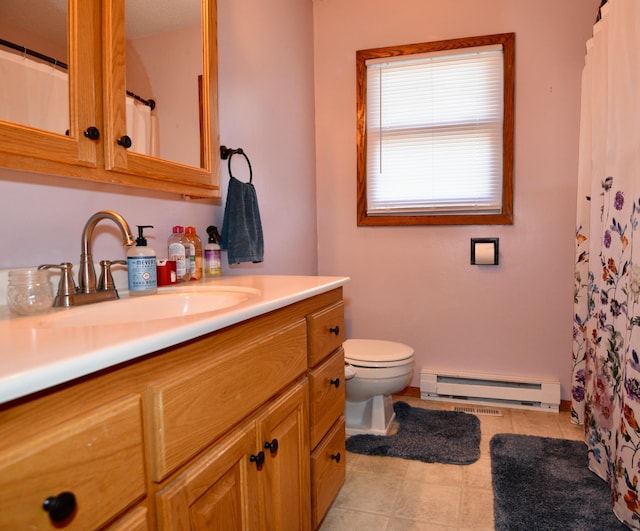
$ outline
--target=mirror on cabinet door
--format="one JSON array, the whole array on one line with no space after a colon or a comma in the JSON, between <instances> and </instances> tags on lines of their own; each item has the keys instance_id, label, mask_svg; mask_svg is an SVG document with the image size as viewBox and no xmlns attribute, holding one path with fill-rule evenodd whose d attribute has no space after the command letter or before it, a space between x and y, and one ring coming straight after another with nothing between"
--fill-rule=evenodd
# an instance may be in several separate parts
<instances>
[{"instance_id":1,"label":"mirror on cabinet door","mask_svg":"<svg viewBox=\"0 0 640 531\"><path fill-rule=\"evenodd\" d=\"M0 132L0 165L29 170L43 169L38 160L83 166L95 167L97 158L97 141L84 135L87 130L96 130L96 98L95 85L92 81L95 58L92 52L96 47L96 36L91 23L95 12L94 3L75 0L1 0L0 5L0 37L5 43L0 48L3 57L0 88ZM34 82L33 75L40 76Z\"/></svg>"},{"instance_id":2,"label":"mirror on cabinet door","mask_svg":"<svg viewBox=\"0 0 640 531\"><path fill-rule=\"evenodd\" d=\"M105 43L106 67L105 92L106 165L109 170L197 184L214 189L220 188L212 177L211 144L211 123L217 124L217 106L215 102L216 51L215 34L216 1L212 0L153 1L147 0L111 0L105 10ZM139 100L153 100L156 107L152 110ZM135 94L138 98L127 96L127 92ZM139 132L138 140L131 134Z\"/></svg>"},{"instance_id":3,"label":"mirror on cabinet door","mask_svg":"<svg viewBox=\"0 0 640 531\"><path fill-rule=\"evenodd\" d=\"M23 125L61 135L68 134L70 126L69 109L67 0L1 0L0 10L0 120Z\"/></svg>"},{"instance_id":4,"label":"mirror on cabinet door","mask_svg":"<svg viewBox=\"0 0 640 531\"><path fill-rule=\"evenodd\" d=\"M127 134L131 137L133 144L130 149L135 152L152 155L162 159L197 167L201 166L200 110L199 85L203 69L203 53L201 0L189 0L162 2L155 0L151 7L148 0L126 0L125 5L126 73L126 112Z\"/></svg>"}]
</instances>

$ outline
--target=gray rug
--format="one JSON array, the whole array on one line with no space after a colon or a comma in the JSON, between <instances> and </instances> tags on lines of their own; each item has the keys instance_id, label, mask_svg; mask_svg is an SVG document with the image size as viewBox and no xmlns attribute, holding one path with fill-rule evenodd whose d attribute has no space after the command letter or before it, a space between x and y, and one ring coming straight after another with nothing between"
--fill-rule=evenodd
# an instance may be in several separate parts
<instances>
[{"instance_id":1,"label":"gray rug","mask_svg":"<svg viewBox=\"0 0 640 531\"><path fill-rule=\"evenodd\" d=\"M462 412L434 410L414 408L403 402L395 402L394 408L399 425L396 435L385 436L365 434L350 436L345 443L348 451L361 454L397 457L417 460L430 463L461 464L469 464L475 462L480 456L480 421L476 416Z\"/></svg>"},{"instance_id":2,"label":"gray rug","mask_svg":"<svg viewBox=\"0 0 640 531\"><path fill-rule=\"evenodd\" d=\"M492 476L494 495L495 530L500 531L560 530L603 531L628 530L616 517L611 510L611 495L608 485L588 469L586 445L580 441L511 434L497 434L490 441Z\"/></svg>"}]
</instances>

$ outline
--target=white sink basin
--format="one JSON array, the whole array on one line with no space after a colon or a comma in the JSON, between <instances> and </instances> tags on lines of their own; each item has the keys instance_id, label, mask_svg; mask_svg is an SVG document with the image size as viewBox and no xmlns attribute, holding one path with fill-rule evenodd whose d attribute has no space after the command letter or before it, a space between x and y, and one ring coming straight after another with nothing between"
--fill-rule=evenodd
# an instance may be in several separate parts
<instances>
[{"instance_id":1,"label":"white sink basin","mask_svg":"<svg viewBox=\"0 0 640 531\"><path fill-rule=\"evenodd\" d=\"M171 319L213 312L232 307L240 304L259 294L259 290L232 286L198 286L161 291L154 295L124 298L117 300L75 307L41 316L35 326L39 328L59 328L107 325L149 321L163 319Z\"/></svg>"}]
</instances>

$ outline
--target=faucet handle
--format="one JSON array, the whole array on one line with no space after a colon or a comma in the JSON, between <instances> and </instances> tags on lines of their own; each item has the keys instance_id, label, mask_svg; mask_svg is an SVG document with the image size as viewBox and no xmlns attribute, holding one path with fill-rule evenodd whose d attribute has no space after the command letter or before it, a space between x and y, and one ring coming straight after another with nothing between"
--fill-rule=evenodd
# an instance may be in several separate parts
<instances>
[{"instance_id":1,"label":"faucet handle","mask_svg":"<svg viewBox=\"0 0 640 531\"><path fill-rule=\"evenodd\" d=\"M111 270L111 266L118 264L123 265L127 265L127 260L101 260L100 262L101 272L97 288L98 291L115 291L117 292Z\"/></svg>"},{"instance_id":2,"label":"faucet handle","mask_svg":"<svg viewBox=\"0 0 640 531\"><path fill-rule=\"evenodd\" d=\"M38 267L39 270L48 269L61 269L61 277L59 282L57 294L55 298L54 305L56 307L70 307L73 296L77 293L77 288L73 279L72 268L72 264L68 262L57 265L58 264L43 264Z\"/></svg>"}]
</instances>

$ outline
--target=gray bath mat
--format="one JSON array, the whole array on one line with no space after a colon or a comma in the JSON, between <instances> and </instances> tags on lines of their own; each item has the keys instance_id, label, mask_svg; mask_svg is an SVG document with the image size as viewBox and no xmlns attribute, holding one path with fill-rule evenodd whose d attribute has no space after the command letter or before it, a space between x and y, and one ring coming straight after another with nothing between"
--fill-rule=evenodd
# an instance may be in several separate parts
<instances>
[{"instance_id":1,"label":"gray bath mat","mask_svg":"<svg viewBox=\"0 0 640 531\"><path fill-rule=\"evenodd\" d=\"M619 522L612 511L611 492L606 482L588 469L587 449L584 442L579 441L513 434L497 434L490 440L490 447L494 501L495 529L499 531L528 531L532 530L557 531L603 531L626 530L626 526Z\"/></svg>"},{"instance_id":2,"label":"gray bath mat","mask_svg":"<svg viewBox=\"0 0 640 531\"><path fill-rule=\"evenodd\" d=\"M414 408L403 402L395 402L394 409L399 425L396 435L385 436L366 434L350 436L346 442L347 451L360 454L395 457L417 460L430 463L461 464L469 464L477 461L480 456L480 421L476 416L462 412Z\"/></svg>"}]
</instances>

